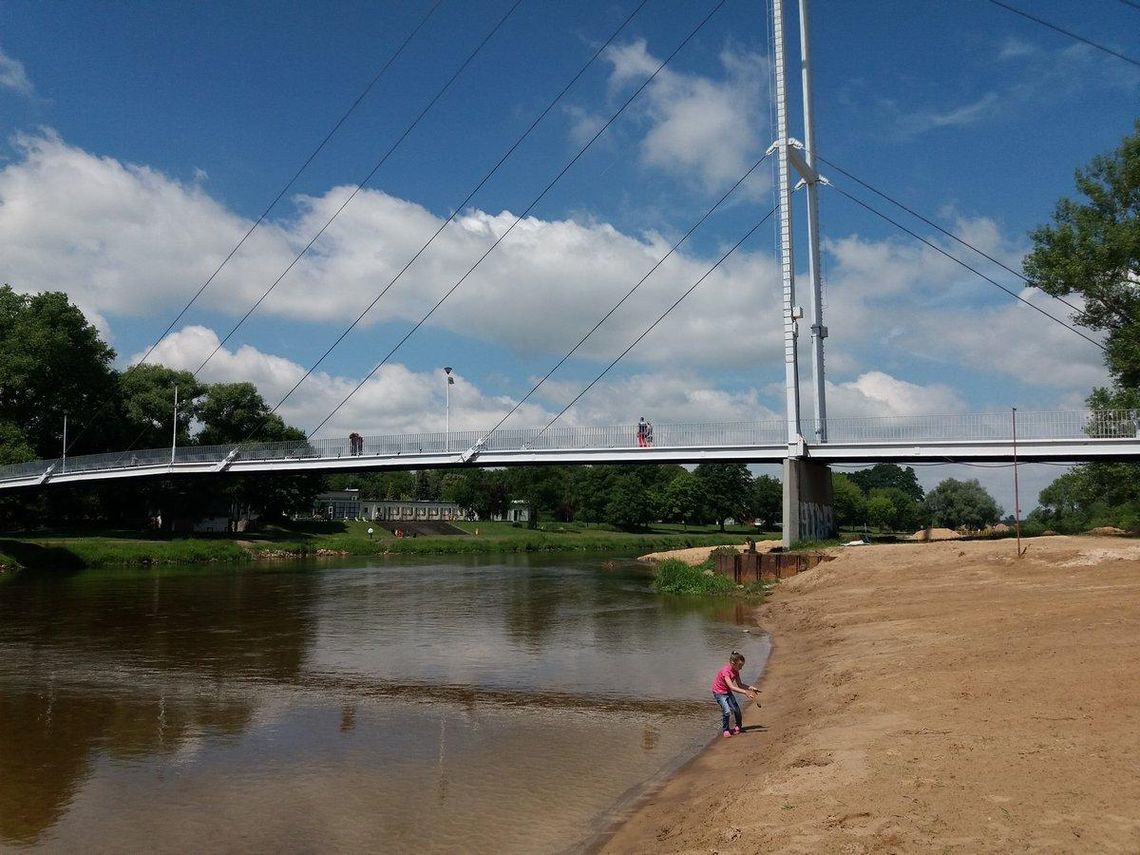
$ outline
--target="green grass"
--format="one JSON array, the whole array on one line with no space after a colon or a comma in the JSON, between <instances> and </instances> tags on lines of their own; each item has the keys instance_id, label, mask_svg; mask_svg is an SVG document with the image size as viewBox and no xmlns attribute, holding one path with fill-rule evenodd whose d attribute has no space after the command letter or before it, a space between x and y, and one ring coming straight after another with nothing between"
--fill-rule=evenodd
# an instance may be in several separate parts
<instances>
[{"instance_id":1,"label":"green grass","mask_svg":"<svg viewBox=\"0 0 1140 855\"><path fill-rule=\"evenodd\" d=\"M682 595L727 595L735 592L736 586L729 578L712 573L710 561L697 565L690 565L676 559L667 559L657 563L655 571L654 589L660 593Z\"/></svg>"},{"instance_id":2,"label":"green grass","mask_svg":"<svg viewBox=\"0 0 1140 855\"><path fill-rule=\"evenodd\" d=\"M8 558L0 561L14 567L63 569L128 564L198 563L228 561L248 561L251 553L235 542L223 540L178 539L153 541L95 537L55 539L12 539L0 540L0 551Z\"/></svg>"},{"instance_id":3,"label":"green grass","mask_svg":"<svg viewBox=\"0 0 1140 855\"><path fill-rule=\"evenodd\" d=\"M637 555L661 550L742 542L745 535L760 538L751 527L731 527L722 534L715 526L682 528L678 525L659 525L645 531L625 532L606 526L551 522L534 529L500 522L458 523L465 535L397 538L381 527L360 520L334 523L308 522L269 527L261 531L237 534L204 534L189 537L124 531L106 531L78 537L61 532L40 533L0 539L0 563L15 567L70 568L179 563L238 562L261 558L302 557L328 553L350 555L434 555L546 551L590 551L624 555ZM369 526L375 529L371 540L367 533Z\"/></svg>"}]
</instances>

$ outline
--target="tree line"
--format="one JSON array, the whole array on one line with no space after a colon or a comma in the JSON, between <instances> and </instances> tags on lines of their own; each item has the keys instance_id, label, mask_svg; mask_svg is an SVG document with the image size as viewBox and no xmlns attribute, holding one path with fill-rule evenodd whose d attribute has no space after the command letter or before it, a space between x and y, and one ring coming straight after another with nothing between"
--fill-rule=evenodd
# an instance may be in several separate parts
<instances>
[{"instance_id":1,"label":"tree line","mask_svg":"<svg viewBox=\"0 0 1140 855\"><path fill-rule=\"evenodd\" d=\"M273 413L252 383L201 383L188 372L151 364L135 365L121 371L114 368L115 352L62 291L23 295L6 285L0 287L0 464L57 458L62 455L65 414L70 421L69 455L169 446L176 436L179 447L234 443L249 439L264 441L305 440L305 434ZM62 485L30 496L7 496L0 500L0 524L10 527L97 524L145 525L154 518L192 520L239 505L273 518L309 505L324 485L323 479L309 474L185 479L144 479L119 481L100 486ZM179 406L175 424L173 393L178 386Z\"/></svg>"}]
</instances>

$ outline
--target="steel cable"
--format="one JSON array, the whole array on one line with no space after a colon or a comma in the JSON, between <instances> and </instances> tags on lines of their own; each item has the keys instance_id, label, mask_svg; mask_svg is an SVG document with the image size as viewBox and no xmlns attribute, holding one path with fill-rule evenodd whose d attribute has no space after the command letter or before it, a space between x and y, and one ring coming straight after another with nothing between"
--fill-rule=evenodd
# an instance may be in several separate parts
<instances>
[{"instance_id":1,"label":"steel cable","mask_svg":"<svg viewBox=\"0 0 1140 855\"><path fill-rule=\"evenodd\" d=\"M562 168L526 208L461 277L432 307L355 386L307 435L311 436L321 429L365 384L468 278L545 196L628 107L668 64L698 33L728 0L719 0L710 10L673 50ZM323 355L278 403L271 412L275 412L311 374L325 357Z\"/></svg>"}]
</instances>

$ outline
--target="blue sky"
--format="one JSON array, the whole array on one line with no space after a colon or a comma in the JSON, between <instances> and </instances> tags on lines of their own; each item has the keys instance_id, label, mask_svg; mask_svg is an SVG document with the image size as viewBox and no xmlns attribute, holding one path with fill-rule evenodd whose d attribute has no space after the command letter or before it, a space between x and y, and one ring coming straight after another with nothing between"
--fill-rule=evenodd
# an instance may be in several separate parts
<instances>
[{"instance_id":1,"label":"blue sky","mask_svg":"<svg viewBox=\"0 0 1140 855\"><path fill-rule=\"evenodd\" d=\"M428 9L431 3L58 4L8 2L0 13L0 278L19 290L65 289L100 325L126 364L148 347ZM730 0L457 293L329 425L329 430L402 431L442 428L442 364L456 366L452 426L490 426L763 152L771 140L767 9L753 0ZM1071 193L1073 169L1118 144L1137 116L1140 70L981 0L945 4L816 2L812 24L818 142L822 154L1015 265L1058 198ZM208 380L254 379L273 403L397 271L636 3L525 1L314 248L202 373ZM830 192L822 196L831 410L837 416L1075 407L1103 375L1097 350ZM311 429L511 221L713 4L652 0L432 248L283 409L288 420ZM778 292L772 229L766 226L566 417L572 422L703 421L768 417L782 406ZM155 357L194 369L435 93L511 3L444 0L404 53ZM552 415L773 204L767 164L511 422L533 425ZM1115 0L1049 0L1032 4L1033 13L1132 56L1140 53L1140 12ZM1017 280L979 261L993 277L1018 290Z\"/></svg>"}]
</instances>

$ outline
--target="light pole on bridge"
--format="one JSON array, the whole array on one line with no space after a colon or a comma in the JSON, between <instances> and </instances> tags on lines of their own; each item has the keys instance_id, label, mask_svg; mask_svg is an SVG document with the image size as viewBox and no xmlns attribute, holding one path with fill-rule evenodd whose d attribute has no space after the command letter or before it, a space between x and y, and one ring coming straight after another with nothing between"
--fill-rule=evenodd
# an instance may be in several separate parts
<instances>
[{"instance_id":1,"label":"light pole on bridge","mask_svg":"<svg viewBox=\"0 0 1140 855\"><path fill-rule=\"evenodd\" d=\"M449 401L450 391L450 386L454 384L454 379L452 376L452 368L449 366L443 368L446 377L445 390L445 453L449 453L450 449L450 419L449 415L450 405Z\"/></svg>"},{"instance_id":2,"label":"light pole on bridge","mask_svg":"<svg viewBox=\"0 0 1140 855\"><path fill-rule=\"evenodd\" d=\"M171 465L175 464L177 435L178 403L178 387L175 383L174 390L173 421L171 456L170 461Z\"/></svg>"}]
</instances>

